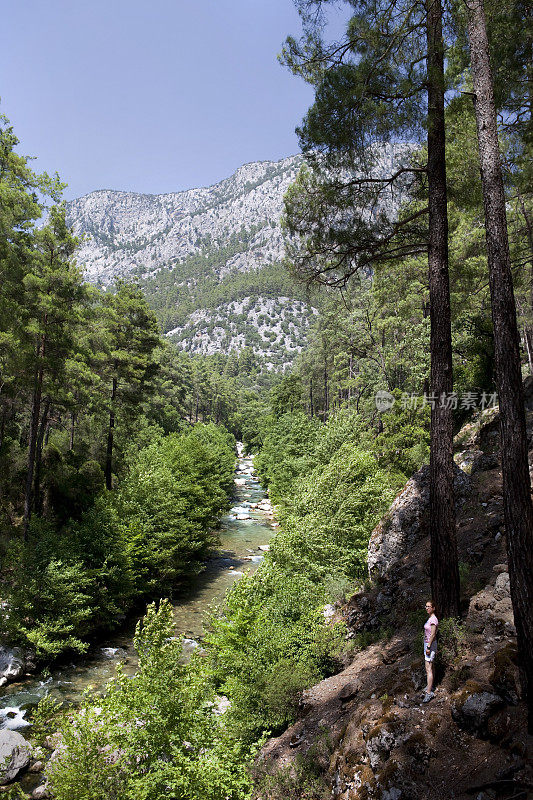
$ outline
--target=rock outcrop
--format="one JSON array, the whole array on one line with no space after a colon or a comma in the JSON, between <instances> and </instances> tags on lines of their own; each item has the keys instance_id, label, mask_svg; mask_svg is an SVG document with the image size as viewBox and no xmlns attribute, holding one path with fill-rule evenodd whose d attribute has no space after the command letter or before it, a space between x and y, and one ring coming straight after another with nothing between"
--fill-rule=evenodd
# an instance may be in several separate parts
<instances>
[{"instance_id":1,"label":"rock outcrop","mask_svg":"<svg viewBox=\"0 0 533 800\"><path fill-rule=\"evenodd\" d=\"M16 647L11 648L0 645L0 687L10 682L16 681L22 677L27 673L35 670L34 656Z\"/></svg>"},{"instance_id":2,"label":"rock outcrop","mask_svg":"<svg viewBox=\"0 0 533 800\"><path fill-rule=\"evenodd\" d=\"M13 781L21 771L29 766L31 754L31 747L21 734L10 730L0 730L0 785L4 785Z\"/></svg>"},{"instance_id":3,"label":"rock outcrop","mask_svg":"<svg viewBox=\"0 0 533 800\"><path fill-rule=\"evenodd\" d=\"M389 511L372 532L368 547L368 566L370 577L382 579L389 573L393 573L415 544L426 534L429 509L429 466L424 466L409 480L404 488L394 501ZM461 505L469 494L470 485L469 476L456 466L454 480L454 485L456 504Z\"/></svg>"}]
</instances>

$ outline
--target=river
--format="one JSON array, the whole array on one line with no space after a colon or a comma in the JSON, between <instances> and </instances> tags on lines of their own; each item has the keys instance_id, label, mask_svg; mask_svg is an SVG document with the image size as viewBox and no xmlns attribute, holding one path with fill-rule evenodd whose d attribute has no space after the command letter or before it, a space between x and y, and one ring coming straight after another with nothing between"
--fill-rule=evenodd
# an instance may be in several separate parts
<instances>
[{"instance_id":1,"label":"river","mask_svg":"<svg viewBox=\"0 0 533 800\"><path fill-rule=\"evenodd\" d=\"M208 609L219 604L232 583L246 572L254 571L262 561L275 525L263 490L255 477L252 457L242 457L242 444L238 444L239 459L235 477L232 509L222 518L219 529L219 547L205 564L205 569L189 584L182 598L175 598L174 612L176 635L184 635L184 656L199 646L204 632L203 623ZM136 655L133 646L135 620L107 641L93 647L85 657L55 670L48 676L33 677L2 687L0 699L0 727L23 731L29 724L25 718L28 709L35 705L43 696L50 695L67 704L75 704L88 687L97 692L102 692L114 673L118 663L122 663L126 673L133 674L137 666ZM264 508L252 507L260 503Z\"/></svg>"}]
</instances>

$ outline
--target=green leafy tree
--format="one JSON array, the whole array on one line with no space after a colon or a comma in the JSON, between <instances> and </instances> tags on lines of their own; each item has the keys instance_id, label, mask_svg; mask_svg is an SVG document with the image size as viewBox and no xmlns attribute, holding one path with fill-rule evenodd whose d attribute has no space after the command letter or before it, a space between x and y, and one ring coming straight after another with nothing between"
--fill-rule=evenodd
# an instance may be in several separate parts
<instances>
[{"instance_id":1,"label":"green leafy tree","mask_svg":"<svg viewBox=\"0 0 533 800\"><path fill-rule=\"evenodd\" d=\"M36 234L35 262L32 269L24 276L25 302L27 312L25 336L32 342L32 349L28 356L26 367L30 380L31 406L29 428L27 470L24 503L24 533L26 538L31 515L36 462L40 459L40 454L50 399L46 401L45 410L41 420L41 408L44 390L52 396L64 382L66 359L71 355L75 341L75 331L80 323L80 308L84 292L80 273L73 263L72 258L77 242L66 225L64 208L51 207L47 225Z\"/></svg>"}]
</instances>

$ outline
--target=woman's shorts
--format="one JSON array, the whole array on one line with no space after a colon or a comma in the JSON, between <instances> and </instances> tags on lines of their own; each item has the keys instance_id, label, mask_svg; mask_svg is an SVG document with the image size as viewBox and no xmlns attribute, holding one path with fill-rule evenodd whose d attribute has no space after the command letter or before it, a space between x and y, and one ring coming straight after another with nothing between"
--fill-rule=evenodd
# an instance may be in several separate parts
<instances>
[{"instance_id":1,"label":"woman's shorts","mask_svg":"<svg viewBox=\"0 0 533 800\"><path fill-rule=\"evenodd\" d=\"M423 649L425 661L430 662L434 661L437 650L437 643L435 639L430 648L430 652L428 655L426 651L427 644L428 643L424 642Z\"/></svg>"}]
</instances>

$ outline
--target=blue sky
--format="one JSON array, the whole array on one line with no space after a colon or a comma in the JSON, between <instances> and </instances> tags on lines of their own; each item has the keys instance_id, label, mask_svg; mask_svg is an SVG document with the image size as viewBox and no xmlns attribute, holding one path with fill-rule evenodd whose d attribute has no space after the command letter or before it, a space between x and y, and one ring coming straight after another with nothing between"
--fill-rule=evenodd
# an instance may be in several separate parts
<instances>
[{"instance_id":1,"label":"blue sky","mask_svg":"<svg viewBox=\"0 0 533 800\"><path fill-rule=\"evenodd\" d=\"M37 157L34 169L58 173L69 185L65 195L70 199L100 187L158 193L208 185L228 176L240 165L253 160L278 159L298 151L294 130L312 101L312 89L281 66L276 57L286 36L300 33L300 22L291 0L44 0L4 0L0 38L0 111L9 117L20 140L19 152Z\"/></svg>"}]
</instances>

